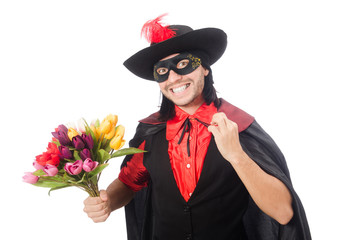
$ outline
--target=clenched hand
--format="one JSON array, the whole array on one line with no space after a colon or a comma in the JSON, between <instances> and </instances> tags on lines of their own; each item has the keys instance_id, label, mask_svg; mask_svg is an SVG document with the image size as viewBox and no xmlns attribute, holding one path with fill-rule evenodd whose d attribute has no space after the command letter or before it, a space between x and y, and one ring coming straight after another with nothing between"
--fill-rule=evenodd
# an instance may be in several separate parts
<instances>
[{"instance_id":1,"label":"clenched hand","mask_svg":"<svg viewBox=\"0 0 362 240\"><path fill-rule=\"evenodd\" d=\"M227 116L222 112L218 113L214 114L212 119L211 124L208 129L213 135L215 139L216 144L219 150L223 157L231 163L237 162L243 152L242 148L239 141L238 127L236 123L227 118Z\"/></svg>"},{"instance_id":2,"label":"clenched hand","mask_svg":"<svg viewBox=\"0 0 362 240\"><path fill-rule=\"evenodd\" d=\"M101 190L100 192L100 196L98 197L88 197L84 202L84 212L86 212L89 218L91 218L95 223L102 222L106 221L110 214L111 213L110 202L107 192L105 190Z\"/></svg>"}]
</instances>

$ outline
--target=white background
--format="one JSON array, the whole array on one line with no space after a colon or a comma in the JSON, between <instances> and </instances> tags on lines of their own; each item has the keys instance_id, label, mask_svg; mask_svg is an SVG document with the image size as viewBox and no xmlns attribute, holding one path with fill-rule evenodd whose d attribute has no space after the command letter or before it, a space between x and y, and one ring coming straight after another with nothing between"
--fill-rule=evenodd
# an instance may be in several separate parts
<instances>
[{"instance_id":1,"label":"white background","mask_svg":"<svg viewBox=\"0 0 362 240\"><path fill-rule=\"evenodd\" d=\"M49 198L47 189L35 187L22 182L23 172L33 171L32 163L37 155L44 151L54 129L58 125L84 117L89 121L111 113L119 115L119 122L126 126L126 139L130 140L134 133L137 121L158 109L159 93L157 84L134 77L122 64L129 56L148 45L140 36L140 30L144 22L163 13L169 13L165 21L171 24L185 24L194 28L215 27L223 29L228 35L228 47L225 54L213 67L215 84L220 96L251 114L275 140L286 156L294 185L304 205L314 239L360 239L361 191L361 124L362 36L362 9L359 1L308 0L302 1L235 1L231 3L224 1L125 1L33 0L29 1L5 0L0 2L0 38L1 174L1 238L12 239L101 239L126 239L125 223L123 210L115 211L105 223L95 224L83 212L83 200L87 197L86 193L71 188L53 192ZM103 174L100 184L103 189L117 176L122 159L115 159Z\"/></svg>"}]
</instances>

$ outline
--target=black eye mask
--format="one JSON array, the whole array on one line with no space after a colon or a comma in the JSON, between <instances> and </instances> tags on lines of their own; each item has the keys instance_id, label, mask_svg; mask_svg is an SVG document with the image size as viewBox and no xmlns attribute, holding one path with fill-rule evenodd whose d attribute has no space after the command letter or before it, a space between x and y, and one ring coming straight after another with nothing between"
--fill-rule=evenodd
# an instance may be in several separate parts
<instances>
[{"instance_id":1,"label":"black eye mask","mask_svg":"<svg viewBox=\"0 0 362 240\"><path fill-rule=\"evenodd\" d=\"M176 73L180 75L184 75L188 74L192 72L201 65L201 59L189 53L182 53L172 58L162 61L157 62L154 66L154 71L153 73L155 81L160 82L158 83L163 82L167 80L169 76L169 72L172 70Z\"/></svg>"}]
</instances>

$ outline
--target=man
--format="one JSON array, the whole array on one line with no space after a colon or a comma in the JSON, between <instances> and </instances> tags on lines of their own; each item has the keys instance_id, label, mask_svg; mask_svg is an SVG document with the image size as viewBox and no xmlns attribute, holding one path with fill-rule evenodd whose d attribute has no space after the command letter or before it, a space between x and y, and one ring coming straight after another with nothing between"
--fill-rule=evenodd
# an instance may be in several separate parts
<instances>
[{"instance_id":1,"label":"man","mask_svg":"<svg viewBox=\"0 0 362 240\"><path fill-rule=\"evenodd\" d=\"M144 149L146 153L126 157L124 161L118 178L97 198L87 198L84 202L85 206L84 211L96 222L105 221L111 212L126 205L128 239L229 239L311 239L307 222L302 205L292 186L286 163L282 154L271 138L262 130L253 117L216 96L210 66L218 60L225 51L227 40L226 34L221 29L209 28L194 30L184 25L161 26L160 17L145 24L143 31L152 45L140 51L123 63L130 71L142 78L158 82L163 95L160 111L141 121L130 145Z\"/></svg>"}]
</instances>

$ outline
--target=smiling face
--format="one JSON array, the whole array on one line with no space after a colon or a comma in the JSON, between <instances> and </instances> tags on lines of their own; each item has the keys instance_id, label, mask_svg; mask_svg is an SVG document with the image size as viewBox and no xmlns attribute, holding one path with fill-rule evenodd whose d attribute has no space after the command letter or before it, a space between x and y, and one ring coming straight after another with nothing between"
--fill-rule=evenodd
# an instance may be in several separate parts
<instances>
[{"instance_id":1,"label":"smiling face","mask_svg":"<svg viewBox=\"0 0 362 240\"><path fill-rule=\"evenodd\" d=\"M155 66L155 74L157 74L162 78L164 74L168 77L163 82L159 82L160 88L165 97L166 97L186 112L192 115L204 101L202 94L204 86L204 78L208 75L209 71L200 65L200 64L193 69L192 70L188 69L192 63L192 59L185 58L183 57L179 58L178 56L182 56L184 54L179 54L177 53L164 58L158 62ZM171 68L170 65L174 65Z\"/></svg>"}]
</instances>

